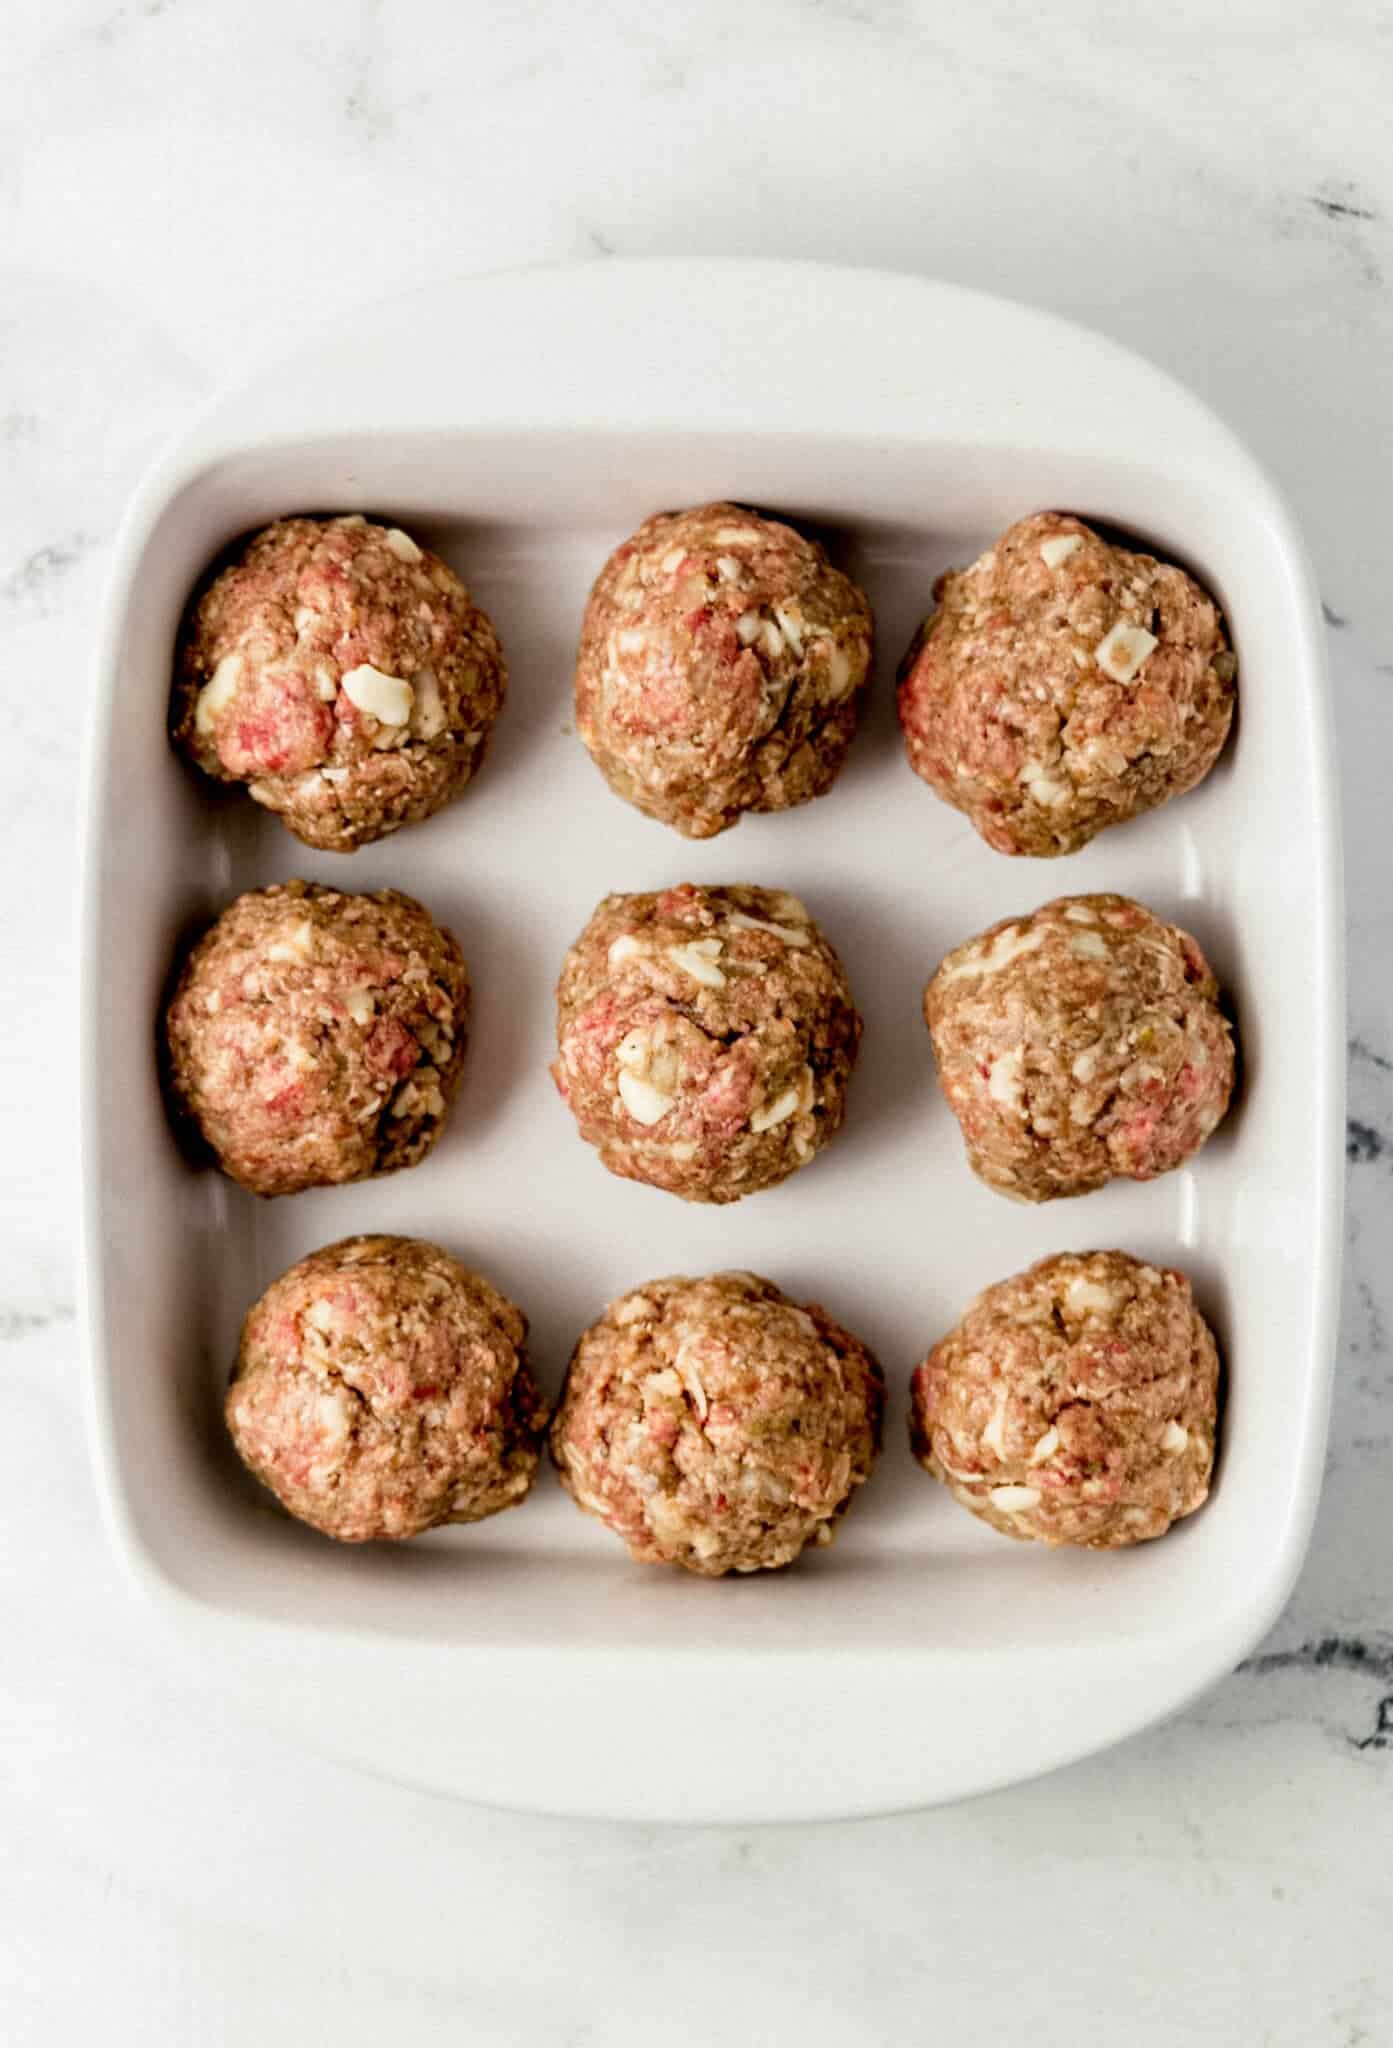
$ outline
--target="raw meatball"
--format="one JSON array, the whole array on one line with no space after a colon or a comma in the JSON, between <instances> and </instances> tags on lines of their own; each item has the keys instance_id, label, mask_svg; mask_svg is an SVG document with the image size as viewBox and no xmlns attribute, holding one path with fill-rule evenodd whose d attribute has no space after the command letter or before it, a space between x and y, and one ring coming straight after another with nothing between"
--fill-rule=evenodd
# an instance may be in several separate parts
<instances>
[{"instance_id":1,"label":"raw meatball","mask_svg":"<svg viewBox=\"0 0 1393 2048\"><path fill-rule=\"evenodd\" d=\"M938 608L924 624L901 665L898 708L911 766L1000 853L1050 856L1076 851L1097 833L1191 789L1210 771L1224 744L1234 711L1236 666L1219 610L1197 583L1179 568L1107 543L1076 517L1046 512L1017 523L967 571L946 574L934 589Z\"/></svg>"},{"instance_id":2,"label":"raw meatball","mask_svg":"<svg viewBox=\"0 0 1393 2048\"><path fill-rule=\"evenodd\" d=\"M743 812L781 811L825 793L839 773L852 739L872 657L873 619L865 594L829 563L823 549L788 527L731 504L652 517L610 557L594 586L584 618L575 681L577 730L613 790L645 813L693 838L709 838L736 823Z\"/></svg>"},{"instance_id":3,"label":"raw meatball","mask_svg":"<svg viewBox=\"0 0 1393 2048\"><path fill-rule=\"evenodd\" d=\"M572 1358L549 1442L562 1482L579 1505L614 1530L638 1562L673 1564L709 1577L788 1565L809 1543L828 1544L855 1488L868 1479L879 1448L884 1389L880 1369L867 1349L815 1304L797 1308L770 1282L744 1272L727 1272L696 1280L679 1277L655 1281L620 1298L583 1334Z\"/></svg>"},{"instance_id":4,"label":"raw meatball","mask_svg":"<svg viewBox=\"0 0 1393 2048\"><path fill-rule=\"evenodd\" d=\"M504 696L507 674L495 629L452 571L403 532L353 516L321 520L297 516L274 524L249 540L192 604L181 631L171 709L174 744L203 772L219 781L241 783L308 845L345 852L433 814L462 791L479 765Z\"/></svg>"},{"instance_id":5,"label":"raw meatball","mask_svg":"<svg viewBox=\"0 0 1393 2048\"><path fill-rule=\"evenodd\" d=\"M1062 897L1027 917L1003 921L948 955L927 986L924 1005L943 1090L961 1126L971 1166L983 1180L1007 1195L1032 1202L1086 1193L1119 1176L1145 1181L1180 1165L1202 1145L1224 1115L1232 1092L1235 1060L1231 1027L1218 1006L1218 985L1195 939L1122 895Z\"/></svg>"},{"instance_id":6,"label":"raw meatball","mask_svg":"<svg viewBox=\"0 0 1393 2048\"><path fill-rule=\"evenodd\" d=\"M960 1503L1004 1534L1056 1544L1117 1548L1160 1535L1206 1499L1214 1455L1219 1365L1214 1337L1194 1306L1189 1281L1178 1271L1153 1268L1120 1251L1055 1256L987 1289L913 1374L910 1425L914 1454Z\"/></svg>"},{"instance_id":7,"label":"raw meatball","mask_svg":"<svg viewBox=\"0 0 1393 2048\"><path fill-rule=\"evenodd\" d=\"M408 1538L443 1523L477 1521L521 1502L535 1475L546 1412L523 1353L527 1319L509 1300L434 1244L394 1236L358 1236L316 1251L274 1282L246 1316L226 1406L227 1423L242 1461L293 1515L342 1542Z\"/></svg>"},{"instance_id":8,"label":"raw meatball","mask_svg":"<svg viewBox=\"0 0 1393 2048\"><path fill-rule=\"evenodd\" d=\"M565 961L558 986L558 1056L551 1073L581 1132L611 1172L697 1201L725 1203L777 1183L809 1161L840 1127L862 1027L840 961L801 903L785 893L752 887L704 888L689 884L654 894L610 895L601 903Z\"/></svg>"},{"instance_id":9,"label":"raw meatball","mask_svg":"<svg viewBox=\"0 0 1393 2048\"><path fill-rule=\"evenodd\" d=\"M466 966L457 943L413 898L395 891L350 894L296 881L239 896L192 951L180 977L166 1017L167 1067L175 1102L192 1120L225 1173L254 1194L273 1195L361 1179L417 1163L435 1145L457 1089L466 1047L470 992Z\"/></svg>"}]
</instances>

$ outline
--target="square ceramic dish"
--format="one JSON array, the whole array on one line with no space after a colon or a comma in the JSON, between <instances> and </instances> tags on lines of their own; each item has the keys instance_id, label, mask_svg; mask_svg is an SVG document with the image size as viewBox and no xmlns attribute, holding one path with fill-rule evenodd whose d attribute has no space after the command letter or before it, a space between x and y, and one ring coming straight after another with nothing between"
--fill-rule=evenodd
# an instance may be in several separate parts
<instances>
[{"instance_id":1,"label":"square ceramic dish","mask_svg":"<svg viewBox=\"0 0 1393 2048\"><path fill-rule=\"evenodd\" d=\"M1232 436L1183 390L1106 341L1027 310L918 280L804 266L599 264L451 284L379 309L215 406L143 486L122 533L101 643L86 809L84 1055L87 1324L95 1449L113 1538L130 1569L219 1693L366 1767L493 1802L571 1813L743 1821L859 1813L948 1799L1075 1759L1171 1711L1238 1661L1277 1616L1301 1562L1319 1488L1333 1344L1341 1178L1342 999L1336 806L1316 593L1289 514ZM639 1568L543 1474L522 1510L400 1547L337 1548L283 1518L240 1476L218 1407L242 1309L287 1262L362 1228L439 1237L524 1305L540 1379L554 1393L574 1337L616 1291L660 1273L749 1266L828 1306L878 1350L892 1388L885 1457L832 1548L789 1573L720 1583ZM1064 506L1131 531L1200 572L1228 609L1241 664L1237 738L1201 790L1052 864L997 857L908 771L895 729L892 670L941 570L1040 506ZM172 640L189 586L230 537L294 509L377 512L431 540L495 617L510 660L512 692L479 784L439 818L349 857L311 854L247 801L213 801L172 758L163 733ZM179 1159L156 1089L152 1027L175 942L242 888L293 875L414 891L461 936L476 984L476 1028L463 1092L446 1138L422 1167L376 1183L261 1204ZM846 1132L813 1167L778 1189L713 1212L610 1178L578 1139L547 1075L558 963L601 893L687 879L785 885L806 898L844 956L867 1026ZM651 510L724 495L818 526L875 602L882 650L866 723L836 790L815 805L690 846L611 797L570 730L570 670L585 591L608 550ZM1237 1003L1245 1080L1235 1111L1193 1165L1158 1182L1022 1210L974 1181L934 1079L919 993L943 951L995 918L1092 887L1126 890L1196 931ZM911 1463L903 1426L909 1370L981 1286L1050 1251L1116 1245L1188 1268L1226 1353L1229 1398L1212 1501L1164 1541L1105 1556L1016 1545L980 1527Z\"/></svg>"}]
</instances>

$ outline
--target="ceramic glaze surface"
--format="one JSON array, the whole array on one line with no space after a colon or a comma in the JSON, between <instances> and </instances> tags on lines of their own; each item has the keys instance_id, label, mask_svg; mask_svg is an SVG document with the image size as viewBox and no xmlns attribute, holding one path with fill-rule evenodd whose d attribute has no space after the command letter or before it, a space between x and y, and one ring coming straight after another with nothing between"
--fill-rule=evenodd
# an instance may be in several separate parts
<instances>
[{"instance_id":1,"label":"ceramic glaze surface","mask_svg":"<svg viewBox=\"0 0 1393 2048\"><path fill-rule=\"evenodd\" d=\"M361 1763L402 1771L379 1737L404 1678L415 1698L405 1775L476 1798L633 1819L800 1819L950 1798L1046 1768L1153 1720L1242 1658L1286 1598L1316 1503L1331 1356L1340 1179L1341 995L1334 807L1317 600L1297 537L1271 488L1219 423L1143 364L1079 330L1000 302L912 280L798 266L694 264L544 270L452 287L364 312L349 348L321 343L220 405L141 487L116 553L90 777L84 1052L93 1416L113 1530L138 1578L232 1691ZM864 1334L888 1369L891 1421L886 1458L831 1555L719 1597L633 1568L548 1485L514 1515L397 1551L341 1552L258 1510L221 1443L217 1400L243 1308L288 1263L329 1238L373 1228L441 1239L525 1306L540 1382L554 1393L572 1341L608 1300L651 1275L752 1268ZM508 647L513 696L486 779L439 817L352 856L311 853L245 803L211 803L161 747L163 650L200 563L278 506L346 502L415 531L465 575ZM1250 692L1236 744L1200 790L1048 864L998 857L906 769L889 676L937 574L1035 505L1064 501L1194 563L1223 600ZM303 874L408 889L460 936L478 997L465 1085L443 1141L411 1172L262 1205L182 1163L166 1132L147 1057L150 1014L172 945L227 890ZM554 978L569 940L608 889L735 877L795 892L840 949L867 1023L845 1133L807 1173L727 1210L698 1208L606 1174L573 1132L547 1074ZM570 732L569 655L589 573L651 504L702 502L725 491L818 528L874 603L884 645L870 709L846 770L827 798L693 846L615 801ZM960 939L1060 888L1117 888L1193 928L1235 1000L1246 1053L1244 1093L1220 1135L1178 1173L1036 1210L1009 1204L971 1178L933 1077L918 999L927 972ZM969 1521L909 1461L904 1423L908 1371L978 1289L1051 1251L1117 1244L1190 1272L1229 1364L1223 1462L1207 1512L1166 1541L1117 1557L1007 1543ZM301 1721L275 1674L283 1651L321 1702ZM800 382L782 346L819 322L819 359ZM643 327L647 373L612 354L610 336ZM569 333L569 380L545 384L551 334ZM875 1708L894 1740L857 1750L859 1716ZM663 1769L674 1718L684 1731L681 1782ZM411 346L417 374L390 393L388 370ZM466 1700L479 1741L462 1752L452 1731ZM552 1727L549 1700L574 1686L576 1710ZM810 1691L836 1704L800 1717Z\"/></svg>"}]
</instances>

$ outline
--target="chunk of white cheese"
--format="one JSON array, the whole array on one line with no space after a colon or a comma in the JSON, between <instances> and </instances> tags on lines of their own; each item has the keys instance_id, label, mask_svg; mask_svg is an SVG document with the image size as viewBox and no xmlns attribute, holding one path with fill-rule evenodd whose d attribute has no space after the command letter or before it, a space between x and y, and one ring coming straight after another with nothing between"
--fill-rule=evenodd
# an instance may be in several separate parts
<instances>
[{"instance_id":1,"label":"chunk of white cheese","mask_svg":"<svg viewBox=\"0 0 1393 2048\"><path fill-rule=\"evenodd\" d=\"M385 725L398 726L408 724L415 699L412 685L404 679L381 671L368 664L362 664L347 672L343 678L343 690L355 707Z\"/></svg>"},{"instance_id":2,"label":"chunk of white cheese","mask_svg":"<svg viewBox=\"0 0 1393 2048\"><path fill-rule=\"evenodd\" d=\"M1120 620L1097 646L1094 655L1097 666L1116 681L1126 683L1133 680L1146 660L1159 644L1158 638L1143 627Z\"/></svg>"}]
</instances>

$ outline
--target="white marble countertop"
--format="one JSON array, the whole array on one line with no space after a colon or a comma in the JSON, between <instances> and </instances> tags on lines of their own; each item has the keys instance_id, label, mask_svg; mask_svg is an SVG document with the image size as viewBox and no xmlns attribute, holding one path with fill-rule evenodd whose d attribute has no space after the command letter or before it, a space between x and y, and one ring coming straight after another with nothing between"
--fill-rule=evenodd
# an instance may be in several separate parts
<instances>
[{"instance_id":1,"label":"white marble countertop","mask_svg":"<svg viewBox=\"0 0 1393 2048\"><path fill-rule=\"evenodd\" d=\"M1393 160L1387 130L1393 8L1367 0L1123 9L1112 0L940 9L923 0L791 0L452 7L445 1L19 0L0 77L0 641L8 724L0 771L7 974L0 983L6 1145L0 1291L6 1420L0 1435L0 2031L7 2043L416 2042L678 2044L1002 2039L1325 2044L1393 2042L1393 884L1386 797L1393 719L1388 449L1393 438ZM92 619L115 522L142 462L214 384L378 292L458 271L613 252L809 254L918 270L1033 300L1107 330L1187 379L1247 438L1299 508L1327 602L1344 767L1350 908L1350 1193L1345 1308L1327 1485L1312 1554L1265 1651L1177 1722L1054 1778L955 1809L848 1827L690 1832L548 1823L467 1809L357 1778L212 1711L166 1665L104 1547L81 1435L71 1262L74 1189L70 908L75 791Z\"/></svg>"}]
</instances>

